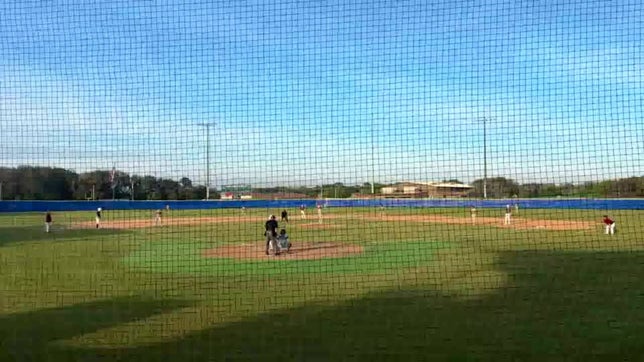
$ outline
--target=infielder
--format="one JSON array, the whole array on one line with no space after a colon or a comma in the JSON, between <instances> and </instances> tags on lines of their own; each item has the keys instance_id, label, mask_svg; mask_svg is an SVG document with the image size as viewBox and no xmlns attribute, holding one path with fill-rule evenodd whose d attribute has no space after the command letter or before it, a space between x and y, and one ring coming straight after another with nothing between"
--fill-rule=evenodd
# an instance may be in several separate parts
<instances>
[{"instance_id":1,"label":"infielder","mask_svg":"<svg viewBox=\"0 0 644 362\"><path fill-rule=\"evenodd\" d=\"M47 210L45 217L45 229L48 234L50 231L51 225L53 220L52 217L51 213L48 211Z\"/></svg>"},{"instance_id":2,"label":"infielder","mask_svg":"<svg viewBox=\"0 0 644 362\"><path fill-rule=\"evenodd\" d=\"M505 225L510 225L511 223L512 208L511 208L510 204L507 204L505 210L504 226Z\"/></svg>"},{"instance_id":3,"label":"infielder","mask_svg":"<svg viewBox=\"0 0 644 362\"><path fill-rule=\"evenodd\" d=\"M154 223L156 226L160 226L162 222L162 212L159 208L155 213L155 218Z\"/></svg>"},{"instance_id":4,"label":"infielder","mask_svg":"<svg viewBox=\"0 0 644 362\"><path fill-rule=\"evenodd\" d=\"M97 208L95 220L96 222L96 229L100 228L101 218L101 216L102 208L98 207L100 208Z\"/></svg>"},{"instance_id":5,"label":"infielder","mask_svg":"<svg viewBox=\"0 0 644 362\"><path fill-rule=\"evenodd\" d=\"M288 214L287 210L284 209L281 213L281 221L284 221L288 223Z\"/></svg>"},{"instance_id":6,"label":"infielder","mask_svg":"<svg viewBox=\"0 0 644 362\"><path fill-rule=\"evenodd\" d=\"M472 224L475 224L476 222L477 210L475 206L473 204L470 209L471 218Z\"/></svg>"},{"instance_id":7,"label":"infielder","mask_svg":"<svg viewBox=\"0 0 644 362\"><path fill-rule=\"evenodd\" d=\"M322 205L318 204L317 206L318 220L321 225L322 223L322 218L323 220L322 211Z\"/></svg>"},{"instance_id":8,"label":"infielder","mask_svg":"<svg viewBox=\"0 0 644 362\"><path fill-rule=\"evenodd\" d=\"M306 205L301 205L300 207L300 211L301 219L304 220L306 219L305 206Z\"/></svg>"},{"instance_id":9,"label":"infielder","mask_svg":"<svg viewBox=\"0 0 644 362\"><path fill-rule=\"evenodd\" d=\"M603 222L605 225L605 234L609 235L607 234L613 235L615 232L615 221L610 218L606 215L604 215L603 218Z\"/></svg>"},{"instance_id":10,"label":"infielder","mask_svg":"<svg viewBox=\"0 0 644 362\"><path fill-rule=\"evenodd\" d=\"M265 224L265 230L264 234L266 238L265 254L269 256L269 249L272 247L274 251L274 255L278 255L280 254L278 246L277 237L277 232L278 224L274 215L270 215L268 219Z\"/></svg>"}]
</instances>

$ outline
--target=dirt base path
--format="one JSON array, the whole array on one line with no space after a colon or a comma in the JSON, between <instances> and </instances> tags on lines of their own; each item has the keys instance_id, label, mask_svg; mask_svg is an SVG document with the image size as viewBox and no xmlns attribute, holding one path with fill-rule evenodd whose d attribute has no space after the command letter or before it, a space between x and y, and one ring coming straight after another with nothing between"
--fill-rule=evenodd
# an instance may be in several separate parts
<instances>
[{"instance_id":1,"label":"dirt base path","mask_svg":"<svg viewBox=\"0 0 644 362\"><path fill-rule=\"evenodd\" d=\"M211 223L234 223L257 222L265 221L260 217L221 216L219 217L191 217L163 218L162 221L161 226L186 226ZM154 222L153 218L148 219L126 219L103 221L101 223L101 228L110 229L132 229L153 227L157 227ZM80 229L95 228L95 221L88 221L71 224L72 228Z\"/></svg>"},{"instance_id":2,"label":"dirt base path","mask_svg":"<svg viewBox=\"0 0 644 362\"><path fill-rule=\"evenodd\" d=\"M265 254L265 241L257 241L257 242L242 244L221 246L204 251L204 256L210 258L231 258L241 260L264 260L268 259L285 260L311 260L329 258L338 258L360 254L364 251L362 246L343 243L331 242L299 242L295 243L288 253L284 252L277 256Z\"/></svg>"},{"instance_id":3,"label":"dirt base path","mask_svg":"<svg viewBox=\"0 0 644 362\"><path fill-rule=\"evenodd\" d=\"M454 217L439 215L351 215L350 218L372 221L413 222L423 222L462 225L486 225L504 228L518 229L567 230L589 230L595 227L597 223L581 221L561 220L526 219L514 217L510 225L503 225L503 218L477 217L474 223L470 217ZM185 226L224 223L260 223L266 220L261 217L239 216L220 216L216 217L181 217L173 218L169 217L163 218L161 226ZM103 220L100 228L111 229L132 229L158 227L154 222L153 218L148 219L137 219ZM312 229L326 229L338 227L332 224L313 222L293 222L292 225ZM95 228L95 223L91 221L74 223L70 227L76 229L88 229ZM324 220L342 218L335 215L325 215Z\"/></svg>"},{"instance_id":4,"label":"dirt base path","mask_svg":"<svg viewBox=\"0 0 644 362\"><path fill-rule=\"evenodd\" d=\"M362 216L362 219L372 221L387 221L410 222L425 222L476 226L487 225L504 228L521 229L569 230L583 230L592 229L596 223L580 221L558 220L525 219L514 217L510 225L503 225L503 218L477 217L474 223L471 218L463 217L453 217L438 215L384 215L382 216Z\"/></svg>"}]
</instances>

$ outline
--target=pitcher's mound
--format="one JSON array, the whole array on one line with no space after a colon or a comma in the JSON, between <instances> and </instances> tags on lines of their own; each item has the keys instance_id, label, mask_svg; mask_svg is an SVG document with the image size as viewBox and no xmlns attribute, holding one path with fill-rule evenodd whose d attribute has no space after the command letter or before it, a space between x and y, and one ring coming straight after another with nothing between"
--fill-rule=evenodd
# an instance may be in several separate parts
<instances>
[{"instance_id":1,"label":"pitcher's mound","mask_svg":"<svg viewBox=\"0 0 644 362\"><path fill-rule=\"evenodd\" d=\"M265 241L259 242L235 245L221 246L206 250L203 256L211 258L230 258L242 260L273 259L298 260L307 260L329 258L339 258L363 253L363 246L333 242L295 242L289 252L284 251L279 255L273 256L272 252L270 256L265 255Z\"/></svg>"}]
</instances>

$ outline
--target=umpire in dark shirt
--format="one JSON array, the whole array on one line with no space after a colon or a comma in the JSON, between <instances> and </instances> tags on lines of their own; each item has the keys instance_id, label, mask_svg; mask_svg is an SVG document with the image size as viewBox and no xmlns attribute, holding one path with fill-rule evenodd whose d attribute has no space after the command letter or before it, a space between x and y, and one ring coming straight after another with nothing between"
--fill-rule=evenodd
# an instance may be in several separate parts
<instances>
[{"instance_id":1,"label":"umpire in dark shirt","mask_svg":"<svg viewBox=\"0 0 644 362\"><path fill-rule=\"evenodd\" d=\"M270 215L269 219L266 221L265 225L266 247L266 252L265 250L266 255L269 255L269 249L271 241L273 241L275 254L278 255L279 253L277 246L277 233L278 223L274 215Z\"/></svg>"}]
</instances>

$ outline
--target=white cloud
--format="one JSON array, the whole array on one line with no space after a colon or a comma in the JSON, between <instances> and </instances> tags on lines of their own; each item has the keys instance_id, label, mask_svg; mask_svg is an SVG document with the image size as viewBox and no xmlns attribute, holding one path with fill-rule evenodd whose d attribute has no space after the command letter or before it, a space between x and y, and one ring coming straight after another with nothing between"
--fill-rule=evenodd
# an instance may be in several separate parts
<instances>
[{"instance_id":1,"label":"white cloud","mask_svg":"<svg viewBox=\"0 0 644 362\"><path fill-rule=\"evenodd\" d=\"M337 182L360 183L367 181L390 182L404 180L435 180L455 178L470 182L483 176L481 117L488 117L488 176L503 175L522 181L579 181L637 174L644 168L643 128L632 127L634 114L621 112L622 119L593 118L594 112L557 114L547 105L532 100L521 102L514 99L468 94L450 99L448 90L439 90L443 96L439 99L424 99L412 94L401 94L385 97L379 105L356 115L340 111L327 119L315 119L313 115L281 121L262 122L259 114L242 120L202 115L197 119L186 110L158 103L123 99L118 95L104 96L101 90L20 70L0 73L0 141L5 146L0 157L0 165L11 166L22 164L58 166L74 169L79 172L116 167L127 172L177 178L186 176L201 184L206 180L206 131L196 123L215 120L216 124L211 130L211 184L218 186L233 183L308 185Z\"/></svg>"}]
</instances>

